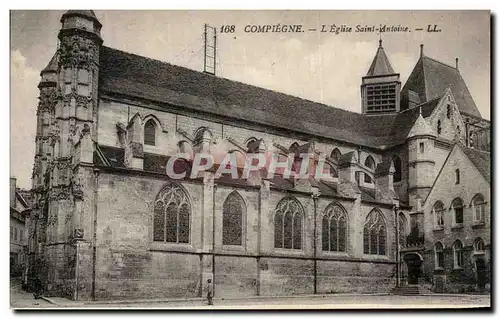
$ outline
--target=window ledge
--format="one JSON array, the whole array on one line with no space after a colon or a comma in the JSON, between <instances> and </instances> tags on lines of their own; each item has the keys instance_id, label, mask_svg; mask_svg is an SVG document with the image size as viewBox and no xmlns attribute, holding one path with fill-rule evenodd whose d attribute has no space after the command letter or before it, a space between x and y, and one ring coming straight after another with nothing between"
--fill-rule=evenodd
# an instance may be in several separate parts
<instances>
[{"instance_id":1,"label":"window ledge","mask_svg":"<svg viewBox=\"0 0 500 319\"><path fill-rule=\"evenodd\" d=\"M370 260L389 260L390 258L386 255L379 255L369 254L365 254L362 256L366 259Z\"/></svg>"},{"instance_id":2,"label":"window ledge","mask_svg":"<svg viewBox=\"0 0 500 319\"><path fill-rule=\"evenodd\" d=\"M177 244L177 243L158 242L154 242L154 241L149 243L149 250L165 251L180 252L195 252L195 250L191 244L181 243Z\"/></svg>"},{"instance_id":3,"label":"window ledge","mask_svg":"<svg viewBox=\"0 0 500 319\"><path fill-rule=\"evenodd\" d=\"M246 251L246 247L242 245L222 245L222 250L229 251L233 251L244 252Z\"/></svg>"},{"instance_id":4,"label":"window ledge","mask_svg":"<svg viewBox=\"0 0 500 319\"><path fill-rule=\"evenodd\" d=\"M456 271L460 271L465 270L463 269L465 268L461 267L454 266L453 270Z\"/></svg>"},{"instance_id":5,"label":"window ledge","mask_svg":"<svg viewBox=\"0 0 500 319\"><path fill-rule=\"evenodd\" d=\"M485 222L483 221L476 221L472 224L472 228L480 228L485 227Z\"/></svg>"},{"instance_id":6,"label":"window ledge","mask_svg":"<svg viewBox=\"0 0 500 319\"><path fill-rule=\"evenodd\" d=\"M443 231L444 229L444 227L442 226L435 226L433 229L433 231L437 232L438 231Z\"/></svg>"},{"instance_id":7,"label":"window ledge","mask_svg":"<svg viewBox=\"0 0 500 319\"><path fill-rule=\"evenodd\" d=\"M334 256L336 257L340 256L345 257L349 257L348 253L347 252L333 251L323 251L321 252L323 256Z\"/></svg>"},{"instance_id":8,"label":"window ledge","mask_svg":"<svg viewBox=\"0 0 500 319\"><path fill-rule=\"evenodd\" d=\"M454 224L451 229L454 230L462 229L463 228L463 224L461 223L459 224Z\"/></svg>"},{"instance_id":9,"label":"window ledge","mask_svg":"<svg viewBox=\"0 0 500 319\"><path fill-rule=\"evenodd\" d=\"M440 271L444 271L444 268L442 267L437 267L433 270L440 272Z\"/></svg>"},{"instance_id":10,"label":"window ledge","mask_svg":"<svg viewBox=\"0 0 500 319\"><path fill-rule=\"evenodd\" d=\"M474 250L473 255L477 256L480 256L485 255L485 251L475 251Z\"/></svg>"},{"instance_id":11,"label":"window ledge","mask_svg":"<svg viewBox=\"0 0 500 319\"><path fill-rule=\"evenodd\" d=\"M274 248L274 252L276 256L305 256L305 254L304 250L300 249L294 249L278 248Z\"/></svg>"}]
</instances>

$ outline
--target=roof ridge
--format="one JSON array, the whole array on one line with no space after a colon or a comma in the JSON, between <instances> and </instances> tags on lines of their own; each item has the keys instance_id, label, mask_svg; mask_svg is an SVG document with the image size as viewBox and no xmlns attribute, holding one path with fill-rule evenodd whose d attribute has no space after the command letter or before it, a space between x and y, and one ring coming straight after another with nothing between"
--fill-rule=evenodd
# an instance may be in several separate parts
<instances>
[{"instance_id":1,"label":"roof ridge","mask_svg":"<svg viewBox=\"0 0 500 319\"><path fill-rule=\"evenodd\" d=\"M290 97L315 104L324 106L360 116L364 116L363 114L349 110L326 104L321 102L311 100L301 97L282 92L270 89L239 81L222 77L214 76L215 77L222 80L241 84L264 90L278 94ZM184 69L189 71L194 72L207 76L211 76L203 72L168 62L148 57L118 49L113 48L106 46L102 46L108 49L121 52L125 54L131 55L148 60L157 62L165 64Z\"/></svg>"},{"instance_id":2,"label":"roof ridge","mask_svg":"<svg viewBox=\"0 0 500 319\"><path fill-rule=\"evenodd\" d=\"M457 71L459 73L457 68L450 65L441 61L437 60L437 59L426 56L423 56L423 58L426 58L435 62L439 63L452 69Z\"/></svg>"}]
</instances>

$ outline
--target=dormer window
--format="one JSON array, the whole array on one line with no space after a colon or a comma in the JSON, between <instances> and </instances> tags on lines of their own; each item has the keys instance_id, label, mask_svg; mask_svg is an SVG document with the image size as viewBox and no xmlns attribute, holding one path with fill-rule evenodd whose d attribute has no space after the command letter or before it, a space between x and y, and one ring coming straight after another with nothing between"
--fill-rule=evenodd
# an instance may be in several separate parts
<instances>
[{"instance_id":1,"label":"dormer window","mask_svg":"<svg viewBox=\"0 0 500 319\"><path fill-rule=\"evenodd\" d=\"M147 121L144 127L144 144L154 146L155 144L156 130L155 126L155 122L151 119Z\"/></svg>"},{"instance_id":2,"label":"dormer window","mask_svg":"<svg viewBox=\"0 0 500 319\"><path fill-rule=\"evenodd\" d=\"M457 169L455 171L455 184L460 184L460 171L461 170Z\"/></svg>"},{"instance_id":3,"label":"dormer window","mask_svg":"<svg viewBox=\"0 0 500 319\"><path fill-rule=\"evenodd\" d=\"M451 105L449 104L447 104L447 118L449 119L451 118L451 114L452 110L451 109Z\"/></svg>"},{"instance_id":4,"label":"dormer window","mask_svg":"<svg viewBox=\"0 0 500 319\"><path fill-rule=\"evenodd\" d=\"M440 135L442 130L441 126L441 122L442 121L438 120L437 125L437 134Z\"/></svg>"}]
</instances>

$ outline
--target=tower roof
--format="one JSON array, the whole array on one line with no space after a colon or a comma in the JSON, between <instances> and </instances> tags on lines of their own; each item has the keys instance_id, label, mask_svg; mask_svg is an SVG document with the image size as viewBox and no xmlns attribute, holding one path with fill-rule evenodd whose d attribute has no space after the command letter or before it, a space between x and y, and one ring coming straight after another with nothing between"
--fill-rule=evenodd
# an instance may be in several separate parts
<instances>
[{"instance_id":1,"label":"tower roof","mask_svg":"<svg viewBox=\"0 0 500 319\"><path fill-rule=\"evenodd\" d=\"M57 72L58 66L58 53L56 52L49 62L47 66L41 71L41 75L42 73L51 72Z\"/></svg>"},{"instance_id":2,"label":"tower roof","mask_svg":"<svg viewBox=\"0 0 500 319\"><path fill-rule=\"evenodd\" d=\"M407 138L409 138L417 136L435 136L435 135L424 118L423 117L421 112L421 108L419 108L419 115L415 121L413 126L408 134Z\"/></svg>"},{"instance_id":3,"label":"tower roof","mask_svg":"<svg viewBox=\"0 0 500 319\"><path fill-rule=\"evenodd\" d=\"M406 92L410 90L418 93L422 102L426 102L443 95L447 88L450 88L456 101L458 107L461 113L463 113L481 118L481 115L469 91L465 82L458 69L446 64L426 56L422 54L415 66L401 92Z\"/></svg>"},{"instance_id":4,"label":"tower roof","mask_svg":"<svg viewBox=\"0 0 500 319\"><path fill-rule=\"evenodd\" d=\"M62 19L72 16L79 16L88 18L96 22L100 25L102 25L97 18L93 10L68 10L63 14L61 18L61 22L64 20Z\"/></svg>"},{"instance_id":5,"label":"tower roof","mask_svg":"<svg viewBox=\"0 0 500 319\"><path fill-rule=\"evenodd\" d=\"M382 44L382 40L379 40L379 46L375 56L366 75L367 76L373 76L382 75L395 74L395 73L383 48Z\"/></svg>"}]
</instances>

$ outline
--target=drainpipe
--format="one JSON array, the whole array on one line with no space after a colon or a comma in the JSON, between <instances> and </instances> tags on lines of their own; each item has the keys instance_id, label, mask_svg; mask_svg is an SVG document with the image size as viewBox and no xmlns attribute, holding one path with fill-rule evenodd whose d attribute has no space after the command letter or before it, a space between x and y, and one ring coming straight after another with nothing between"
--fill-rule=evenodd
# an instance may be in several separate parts
<instances>
[{"instance_id":1,"label":"drainpipe","mask_svg":"<svg viewBox=\"0 0 500 319\"><path fill-rule=\"evenodd\" d=\"M395 216L395 221L396 247L396 287L400 287L400 259L399 234L399 229L398 210L396 204L395 204L393 208Z\"/></svg>"},{"instance_id":2,"label":"drainpipe","mask_svg":"<svg viewBox=\"0 0 500 319\"><path fill-rule=\"evenodd\" d=\"M313 233L314 241L314 250L313 254L314 262L314 294L318 293L317 292L317 202L318 198L317 194L312 193L312 195L314 206L314 229Z\"/></svg>"},{"instance_id":3,"label":"drainpipe","mask_svg":"<svg viewBox=\"0 0 500 319\"><path fill-rule=\"evenodd\" d=\"M97 211L98 189L98 183L99 169L94 168L93 173L94 171L94 179L93 202L93 222L92 229L93 227L92 248L92 289L91 296L92 300L96 300L95 291L96 293L96 286L95 282L96 276L96 244L97 222Z\"/></svg>"},{"instance_id":4,"label":"drainpipe","mask_svg":"<svg viewBox=\"0 0 500 319\"><path fill-rule=\"evenodd\" d=\"M212 237L212 286L214 287L213 292L213 296L211 297L215 297L215 232L216 234L215 225L215 208L216 204L215 200L216 200L215 196L217 187L214 182L213 187L213 208L212 212L213 216Z\"/></svg>"}]
</instances>

